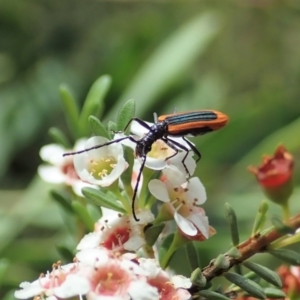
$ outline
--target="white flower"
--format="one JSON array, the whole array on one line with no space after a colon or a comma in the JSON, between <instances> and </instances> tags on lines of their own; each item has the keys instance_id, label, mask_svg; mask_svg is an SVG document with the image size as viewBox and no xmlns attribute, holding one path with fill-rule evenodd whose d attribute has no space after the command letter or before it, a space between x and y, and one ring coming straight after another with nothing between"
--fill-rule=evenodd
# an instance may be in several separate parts
<instances>
[{"instance_id":1,"label":"white flower","mask_svg":"<svg viewBox=\"0 0 300 300\"><path fill-rule=\"evenodd\" d=\"M192 284L190 279L180 275L174 276L170 276L167 272L162 270L154 259L140 258L139 257L138 261L141 268L147 273L146 278L147 276L147 282L158 290L159 294L159 300L165 300L172 299L185 300L190 299L191 295L186 289L190 288Z\"/></svg>"},{"instance_id":2,"label":"white flower","mask_svg":"<svg viewBox=\"0 0 300 300\"><path fill-rule=\"evenodd\" d=\"M78 176L76 172L74 167L73 160L74 156L70 155L70 156L63 157L63 154L67 152L76 151L82 149L86 140L82 139L77 141L75 145L73 150L66 149L60 145L56 144L50 144L42 147L40 151L40 156L42 160L50 164L47 165L40 165L38 168L38 172L41 178L45 181L50 183L59 184L65 184L71 186L73 190L77 195L82 196L81 189L84 187L91 186L91 185L82 181Z\"/></svg>"},{"instance_id":3,"label":"white flower","mask_svg":"<svg viewBox=\"0 0 300 300\"><path fill-rule=\"evenodd\" d=\"M157 179L151 180L148 186L151 194L159 200L163 201L166 208L170 215L173 216L178 226L182 232L189 236L196 236L200 231L207 239L209 236L209 230L208 219L205 214L204 210L196 206L203 204L206 200L206 194L205 189L199 178L193 177L186 182L184 176L178 169L173 166L170 166L163 170L163 174L162 181Z\"/></svg>"},{"instance_id":4,"label":"white flower","mask_svg":"<svg viewBox=\"0 0 300 300\"><path fill-rule=\"evenodd\" d=\"M76 255L77 259L82 263L88 264L93 267L94 271L90 276L91 290L85 297L89 300L117 300L121 299L146 300L150 300L159 299L157 289L153 288L145 279L146 272L136 263L127 259L127 258L121 256L102 248L96 249L89 249L81 251Z\"/></svg>"},{"instance_id":5,"label":"white flower","mask_svg":"<svg viewBox=\"0 0 300 300\"><path fill-rule=\"evenodd\" d=\"M184 165L183 163L183 159L186 154L186 152L185 151L181 151L175 156L171 158L167 161L168 163L168 165L173 165L177 167L181 172L181 173L185 174L185 178L188 175L190 176L194 174L196 167L196 162L194 158L193 157L193 152L189 151L187 156L184 161ZM188 173L187 172L188 169Z\"/></svg>"},{"instance_id":6,"label":"white flower","mask_svg":"<svg viewBox=\"0 0 300 300\"><path fill-rule=\"evenodd\" d=\"M185 167L187 168L189 175L193 174L195 170L196 164L193 158L193 153L189 152L183 164L182 160L186 154L186 151L179 147L174 143L172 148L164 142L163 140L159 139L152 144L151 151L147 154L145 166L151 169L156 170L162 170L168 165L172 164L183 170L184 174L186 171ZM144 127L136 121L133 121L131 127L131 131L134 137L137 141L144 137L144 135L148 133L149 129ZM177 143L190 150L190 146L183 138L179 137L172 137L168 136L168 139ZM127 139L121 142L135 150L136 144L128 139ZM116 139L126 136L123 134L117 134L114 138ZM175 156L174 154L176 153L173 148L180 150ZM144 122L150 126L154 123Z\"/></svg>"},{"instance_id":7,"label":"white flower","mask_svg":"<svg viewBox=\"0 0 300 300\"><path fill-rule=\"evenodd\" d=\"M106 262L112 255L110 252L110 251L103 247L97 247L99 248L90 249L92 248L86 249L85 249L76 253L76 259L81 263L94 267L96 262Z\"/></svg>"},{"instance_id":8,"label":"white flower","mask_svg":"<svg viewBox=\"0 0 300 300\"><path fill-rule=\"evenodd\" d=\"M128 166L128 165L123 156L123 149L121 143L115 143L110 145L101 147L97 149L90 150L74 156L74 164L76 171L78 175L83 181L87 182L104 187L109 186L118 179ZM107 143L108 141L105 137L91 137L86 143L85 147L86 149L90 148Z\"/></svg>"},{"instance_id":9,"label":"white flower","mask_svg":"<svg viewBox=\"0 0 300 300\"><path fill-rule=\"evenodd\" d=\"M144 225L153 221L155 216L148 210L141 210L137 212L138 222L136 222L131 216L123 216L119 213L111 210L106 209L104 215L95 225L95 231L84 236L78 245L76 250L81 250L99 247L100 245L115 252L136 251L145 244L145 240L143 231Z\"/></svg>"},{"instance_id":10,"label":"white flower","mask_svg":"<svg viewBox=\"0 0 300 300\"><path fill-rule=\"evenodd\" d=\"M137 300L160 300L159 293L156 287L151 286L150 284L145 281L141 280L140 280L132 283L132 284L129 291L130 299ZM101 300L103 299L98 299Z\"/></svg>"},{"instance_id":11,"label":"white flower","mask_svg":"<svg viewBox=\"0 0 300 300\"><path fill-rule=\"evenodd\" d=\"M72 297L78 295L83 295L87 294L90 289L90 285L89 280L85 277L86 269L81 265L77 263L75 264L72 263L67 265L62 266L58 263L53 265L53 270L42 276L37 280L31 283L27 282L20 283L21 290L16 291L14 295L19 299L26 299L32 297L41 295L45 295L47 300L54 299L64 299ZM92 270L90 267L90 271Z\"/></svg>"}]
</instances>

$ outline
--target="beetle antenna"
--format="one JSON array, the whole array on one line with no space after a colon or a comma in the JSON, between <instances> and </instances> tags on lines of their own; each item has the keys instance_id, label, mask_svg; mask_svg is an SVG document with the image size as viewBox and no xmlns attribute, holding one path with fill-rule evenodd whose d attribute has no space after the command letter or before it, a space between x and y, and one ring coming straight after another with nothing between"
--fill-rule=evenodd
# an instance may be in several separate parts
<instances>
[{"instance_id":1,"label":"beetle antenna","mask_svg":"<svg viewBox=\"0 0 300 300\"><path fill-rule=\"evenodd\" d=\"M64 152L63 157L73 155L75 155L90 151L91 150L93 150L106 146L116 143L117 143L123 140L127 139L131 139L131 136L126 136L112 141L92 147L83 150L72 152L65 153Z\"/></svg>"}]
</instances>

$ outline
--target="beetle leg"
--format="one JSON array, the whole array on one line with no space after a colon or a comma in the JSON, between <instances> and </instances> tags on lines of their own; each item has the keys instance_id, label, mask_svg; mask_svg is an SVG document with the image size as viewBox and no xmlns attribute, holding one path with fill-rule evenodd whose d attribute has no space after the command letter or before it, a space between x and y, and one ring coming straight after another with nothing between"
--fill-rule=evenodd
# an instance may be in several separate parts
<instances>
[{"instance_id":1,"label":"beetle leg","mask_svg":"<svg viewBox=\"0 0 300 300\"><path fill-rule=\"evenodd\" d=\"M186 171L189 176L191 175L185 163L185 161L188 155L189 151L189 149L183 145L176 141L170 139L166 137L162 138L162 139L168 146L172 148L175 152L174 154L166 158L166 160L171 158L178 154L178 150L179 152L178 148L179 148L185 151L186 153L182 160L182 163Z\"/></svg>"},{"instance_id":2,"label":"beetle leg","mask_svg":"<svg viewBox=\"0 0 300 300\"><path fill-rule=\"evenodd\" d=\"M194 153L194 154L198 156L197 160L195 161L198 162L201 158L201 154L199 150L188 140L183 136L184 137L182 137L184 141L188 144Z\"/></svg>"},{"instance_id":3,"label":"beetle leg","mask_svg":"<svg viewBox=\"0 0 300 300\"><path fill-rule=\"evenodd\" d=\"M137 195L139 183L141 178L142 172L144 168L146 160L146 156L143 156L142 158L142 162L140 168L137 179L133 194L132 201L132 213L135 220L135 221L139 221L135 213L135 200Z\"/></svg>"},{"instance_id":4,"label":"beetle leg","mask_svg":"<svg viewBox=\"0 0 300 300\"><path fill-rule=\"evenodd\" d=\"M135 118L130 119L126 126L125 127L122 131L114 131L114 133L118 133L125 132L128 128L132 122L132 121L136 121L137 122L142 126L150 131L151 130L151 126L150 126L144 121L138 118L134 117Z\"/></svg>"}]
</instances>

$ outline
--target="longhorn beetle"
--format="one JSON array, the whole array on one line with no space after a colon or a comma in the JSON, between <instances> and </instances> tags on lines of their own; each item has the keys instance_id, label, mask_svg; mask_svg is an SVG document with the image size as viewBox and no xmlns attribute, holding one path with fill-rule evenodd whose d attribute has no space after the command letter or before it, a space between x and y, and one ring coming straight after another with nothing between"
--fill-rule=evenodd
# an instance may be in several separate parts
<instances>
[{"instance_id":1,"label":"longhorn beetle","mask_svg":"<svg viewBox=\"0 0 300 300\"><path fill-rule=\"evenodd\" d=\"M124 137L99 145L83 150L75 152L65 153L63 156L73 155L96 149L116 143L126 139L130 140L136 144L135 153L135 157L141 158L142 160L136 184L133 192L132 203L132 212L135 220L139 221L135 213L135 201L139 184L146 160L147 155L151 150L153 143L159 139L163 141L176 152L165 159L167 160L176 155L181 148L186 153L182 160L183 165L188 174L190 174L185 164L189 151L191 149L197 157L196 163L200 160L201 155L197 148L188 140L184 137L187 135L193 136L202 135L209 132L217 130L225 126L228 121L228 116L220 112L213 110L199 110L197 111L193 111L163 115L158 117L156 113L154 113L154 124L150 126L144 121L138 118L133 118L128 122L123 131L125 132L132 122L135 121L148 130L144 137L137 140L131 135ZM190 149L180 143L169 138L170 137L182 137L189 147Z\"/></svg>"}]
</instances>

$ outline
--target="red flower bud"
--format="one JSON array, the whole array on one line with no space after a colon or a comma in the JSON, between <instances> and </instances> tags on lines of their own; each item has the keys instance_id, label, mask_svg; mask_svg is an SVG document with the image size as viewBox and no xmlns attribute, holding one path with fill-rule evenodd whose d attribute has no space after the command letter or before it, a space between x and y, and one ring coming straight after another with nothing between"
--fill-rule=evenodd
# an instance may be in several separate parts
<instances>
[{"instance_id":1,"label":"red flower bud","mask_svg":"<svg viewBox=\"0 0 300 300\"><path fill-rule=\"evenodd\" d=\"M293 299L297 299L300 295L300 268L295 266L290 267L282 265L282 267L281 265L277 271L277 272L280 276L282 280L283 285L282 290L288 295L294 295Z\"/></svg>"},{"instance_id":2,"label":"red flower bud","mask_svg":"<svg viewBox=\"0 0 300 300\"><path fill-rule=\"evenodd\" d=\"M281 145L277 147L274 156L264 156L263 160L261 165L257 167L251 166L248 168L250 172L254 173L259 183L262 187L264 191L267 195L272 201L282 205L285 204L292 193L293 188L292 179L293 171L293 167L294 163L292 155L286 150L284 146Z\"/></svg>"}]
</instances>

